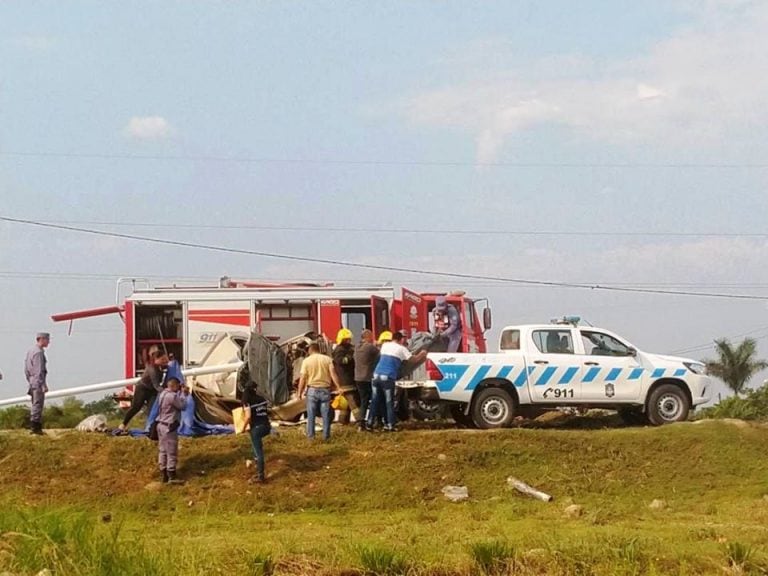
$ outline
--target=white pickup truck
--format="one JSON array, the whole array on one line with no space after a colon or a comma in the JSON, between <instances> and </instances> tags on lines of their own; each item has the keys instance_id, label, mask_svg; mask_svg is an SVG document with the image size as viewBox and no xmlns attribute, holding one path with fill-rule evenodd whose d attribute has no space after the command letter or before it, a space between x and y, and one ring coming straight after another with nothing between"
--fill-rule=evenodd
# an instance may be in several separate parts
<instances>
[{"instance_id":1,"label":"white pickup truck","mask_svg":"<svg viewBox=\"0 0 768 576\"><path fill-rule=\"evenodd\" d=\"M486 429L508 426L517 414L567 406L616 409L628 423L648 423L658 425L685 420L691 408L707 402L711 397L712 384L701 361L642 352L621 337L601 328L579 326L578 320L551 324L511 326L502 329L498 353L429 353L426 364L426 381L421 382L423 396L450 403L451 414L460 423Z\"/></svg>"}]
</instances>

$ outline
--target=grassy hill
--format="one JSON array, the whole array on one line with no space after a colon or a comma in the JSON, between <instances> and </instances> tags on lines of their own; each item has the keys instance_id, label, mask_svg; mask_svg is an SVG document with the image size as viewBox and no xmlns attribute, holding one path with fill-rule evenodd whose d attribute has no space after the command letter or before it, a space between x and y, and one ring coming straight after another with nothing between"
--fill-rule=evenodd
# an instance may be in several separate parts
<instances>
[{"instance_id":1,"label":"grassy hill","mask_svg":"<svg viewBox=\"0 0 768 576\"><path fill-rule=\"evenodd\" d=\"M515 429L487 432L420 427L395 434L361 434L350 428L335 428L332 442L310 444L299 428L281 428L279 437L266 440L268 484L251 485L245 462L251 452L247 437L181 439L181 472L187 484L173 488L156 483L156 445L148 440L64 432L40 439L17 432L0 433L0 571L31 575L46 567L58 574L347 574L412 574L416 575L503 574L679 574L768 573L768 427L708 421L657 428L551 429ZM551 504L532 500L506 488L510 474L554 496ZM445 485L468 486L470 500L451 504L440 492ZM582 508L568 516L564 510L574 504ZM654 499L664 501L657 510L649 506Z\"/></svg>"}]
</instances>

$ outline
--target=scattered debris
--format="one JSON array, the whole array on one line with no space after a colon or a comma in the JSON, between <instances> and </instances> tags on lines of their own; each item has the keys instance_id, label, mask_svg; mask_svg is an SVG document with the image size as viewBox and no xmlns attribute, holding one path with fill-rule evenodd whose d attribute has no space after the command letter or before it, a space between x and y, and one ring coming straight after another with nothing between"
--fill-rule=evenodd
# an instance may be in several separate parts
<instances>
[{"instance_id":1,"label":"scattered debris","mask_svg":"<svg viewBox=\"0 0 768 576\"><path fill-rule=\"evenodd\" d=\"M468 487L464 486L453 486L450 485L443 487L442 492L449 501L454 502L458 502L469 499Z\"/></svg>"},{"instance_id":2,"label":"scattered debris","mask_svg":"<svg viewBox=\"0 0 768 576\"><path fill-rule=\"evenodd\" d=\"M103 523L107 523L111 522L112 518L111 514L110 513L106 513L102 515L101 520Z\"/></svg>"},{"instance_id":3,"label":"scattered debris","mask_svg":"<svg viewBox=\"0 0 768 576\"><path fill-rule=\"evenodd\" d=\"M659 499L655 499L649 504L649 508L653 510L662 510L666 508L667 508L667 503L663 500Z\"/></svg>"},{"instance_id":4,"label":"scattered debris","mask_svg":"<svg viewBox=\"0 0 768 576\"><path fill-rule=\"evenodd\" d=\"M188 501L187 505L190 509L194 504L194 501L190 500L191 501Z\"/></svg>"},{"instance_id":5,"label":"scattered debris","mask_svg":"<svg viewBox=\"0 0 768 576\"><path fill-rule=\"evenodd\" d=\"M441 461L443 461L447 460L447 456L446 455L441 453L442 454L438 454L437 459Z\"/></svg>"},{"instance_id":6,"label":"scattered debris","mask_svg":"<svg viewBox=\"0 0 768 576\"><path fill-rule=\"evenodd\" d=\"M522 493L534 498L545 502L549 502L553 500L553 496L540 491L532 487L516 478L511 476L507 478L508 486Z\"/></svg>"},{"instance_id":7,"label":"scattered debris","mask_svg":"<svg viewBox=\"0 0 768 576\"><path fill-rule=\"evenodd\" d=\"M83 420L75 427L78 432L104 432L107 428L107 417L102 414L97 414L88 417Z\"/></svg>"},{"instance_id":8,"label":"scattered debris","mask_svg":"<svg viewBox=\"0 0 768 576\"><path fill-rule=\"evenodd\" d=\"M53 576L52 571L46 568L37 573L37 575L35 576Z\"/></svg>"},{"instance_id":9,"label":"scattered debris","mask_svg":"<svg viewBox=\"0 0 768 576\"><path fill-rule=\"evenodd\" d=\"M563 515L568 518L578 518L582 516L584 510L582 505L573 504L564 509Z\"/></svg>"}]
</instances>

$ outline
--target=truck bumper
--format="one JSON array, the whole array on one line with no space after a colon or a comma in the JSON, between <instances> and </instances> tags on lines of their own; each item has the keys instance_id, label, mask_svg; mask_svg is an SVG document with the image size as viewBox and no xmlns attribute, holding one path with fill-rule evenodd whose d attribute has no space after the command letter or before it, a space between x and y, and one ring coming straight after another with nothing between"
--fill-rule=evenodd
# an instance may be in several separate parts
<instances>
[{"instance_id":1,"label":"truck bumper","mask_svg":"<svg viewBox=\"0 0 768 576\"><path fill-rule=\"evenodd\" d=\"M704 375L699 375L690 381L689 385L692 397L692 405L695 406L708 403L711 399L713 394L713 383L711 377Z\"/></svg>"},{"instance_id":2,"label":"truck bumper","mask_svg":"<svg viewBox=\"0 0 768 576\"><path fill-rule=\"evenodd\" d=\"M439 401L440 397L436 385L430 381L397 381L396 385L407 392L409 398L417 400L432 401Z\"/></svg>"}]
</instances>

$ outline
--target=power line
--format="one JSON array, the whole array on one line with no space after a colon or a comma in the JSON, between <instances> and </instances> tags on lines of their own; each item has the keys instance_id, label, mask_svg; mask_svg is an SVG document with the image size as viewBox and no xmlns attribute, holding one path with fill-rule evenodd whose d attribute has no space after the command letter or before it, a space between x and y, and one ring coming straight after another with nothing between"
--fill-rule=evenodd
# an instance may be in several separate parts
<instances>
[{"instance_id":1,"label":"power line","mask_svg":"<svg viewBox=\"0 0 768 576\"><path fill-rule=\"evenodd\" d=\"M98 236L140 241L164 245L207 250L226 253L247 255L288 261L337 266L360 269L412 274L439 277L494 281L504 283L533 286L595 290L618 292L684 296L752 300L766 300L768 297L754 295L666 290L646 288L636 288L567 282L538 280L437 271L371 264L365 264L333 259L317 258L234 248L111 232L0 216L0 221L37 227L83 233Z\"/></svg>"},{"instance_id":2,"label":"power line","mask_svg":"<svg viewBox=\"0 0 768 576\"><path fill-rule=\"evenodd\" d=\"M78 226L107 226L114 227L180 229L245 230L272 232L287 232L385 234L434 234L433 230L422 228L395 228L290 226L248 225L222 225L195 223L163 223L100 221L45 220L44 223ZM693 237L736 238L743 237L768 238L768 233L704 232L686 232L664 231L656 232L616 231L569 231L547 230L543 231L521 230L464 229L458 230L442 231L440 235L503 236L542 236L607 237Z\"/></svg>"},{"instance_id":3,"label":"power line","mask_svg":"<svg viewBox=\"0 0 768 576\"><path fill-rule=\"evenodd\" d=\"M673 351L669 354L673 355L701 351L709 349L714 345L714 340L713 340L705 344L694 346ZM768 326L764 326L739 334L728 336L727 339L732 340L732 339L746 337L750 335L763 332L768 331ZM768 333L762 334L753 339L758 340L768 337Z\"/></svg>"},{"instance_id":4,"label":"power line","mask_svg":"<svg viewBox=\"0 0 768 576\"><path fill-rule=\"evenodd\" d=\"M228 156L181 154L130 154L45 151L18 151L6 150L0 152L0 156L13 157L51 158L96 160L167 161L198 161L255 164L318 165L386 166L461 167L553 169L551 168L576 169L762 169L768 168L768 163L726 162L722 163L708 162L639 162L635 163L621 162L556 162L508 161L490 162L366 159L322 158L287 158L248 156Z\"/></svg>"},{"instance_id":5,"label":"power line","mask_svg":"<svg viewBox=\"0 0 768 576\"><path fill-rule=\"evenodd\" d=\"M218 280L209 275L185 275L133 273L92 273L70 272L14 271L0 270L0 279L48 279L82 281L100 280L107 281L115 281L120 278L144 278L152 280L161 280L179 283L186 282L207 281L211 283ZM667 282L624 282L605 280L598 282L575 282L579 284L594 284L636 288L718 288L762 290L768 288L768 283ZM360 283L363 279L357 278L327 276L319 277L267 277L259 276L257 280L268 282L327 282ZM463 280L462 285L491 288L496 287L502 287L509 288L509 284L498 280ZM241 280L250 279L250 274L226 274L230 277ZM453 281L443 280L441 281L430 281L430 285L455 285Z\"/></svg>"}]
</instances>

